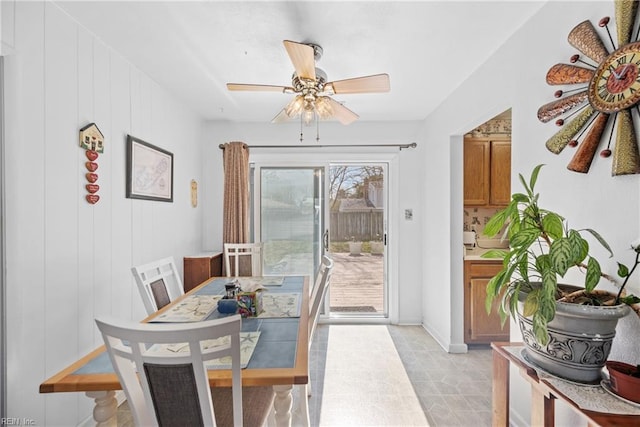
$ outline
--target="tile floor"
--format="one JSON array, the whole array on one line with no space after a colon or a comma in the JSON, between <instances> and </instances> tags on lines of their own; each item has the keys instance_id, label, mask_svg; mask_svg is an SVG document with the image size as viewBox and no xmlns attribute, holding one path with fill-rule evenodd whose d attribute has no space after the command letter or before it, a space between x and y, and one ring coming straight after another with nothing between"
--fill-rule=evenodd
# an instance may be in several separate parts
<instances>
[{"instance_id":1,"label":"tile floor","mask_svg":"<svg viewBox=\"0 0 640 427\"><path fill-rule=\"evenodd\" d=\"M320 324L317 329L310 353L310 371L312 382L312 396L309 401L311 426L418 426L447 427L470 426L479 427L491 425L491 351L488 346L474 348L465 354L447 354L421 326L357 326ZM338 362L330 356L340 351L331 347L339 341L332 340L335 331L341 328L348 328L347 334L351 334L357 349L359 329L373 327L387 330L403 366L413 390L397 391L394 382L403 382L392 359L398 357L386 350L378 352L369 348L359 352L358 364L367 370L355 369L350 373L348 367L352 367L352 359L343 353ZM330 397L334 392L330 387L336 380L345 385L364 382L364 388L346 386L352 393L340 393L340 407L350 407L350 411L341 412L342 418L333 416L335 400ZM388 376L374 387L370 384L376 380L371 376L371 365L379 368L382 363L398 377L392 380ZM423 417L407 418L407 411L411 411L411 404L416 397L421 407ZM371 413L386 415L371 419ZM377 344L386 345L386 341L378 339ZM336 367L335 363L342 363L342 369ZM394 395L402 396L400 402Z\"/></svg>"},{"instance_id":2,"label":"tile floor","mask_svg":"<svg viewBox=\"0 0 640 427\"><path fill-rule=\"evenodd\" d=\"M421 326L330 325L319 324L310 352L310 368L312 395L309 401L311 426L381 426L482 427L491 425L491 351L488 346L471 349L467 354L447 354ZM118 426L133 426L125 404L118 410ZM371 374L373 370L381 374L375 377Z\"/></svg>"}]
</instances>

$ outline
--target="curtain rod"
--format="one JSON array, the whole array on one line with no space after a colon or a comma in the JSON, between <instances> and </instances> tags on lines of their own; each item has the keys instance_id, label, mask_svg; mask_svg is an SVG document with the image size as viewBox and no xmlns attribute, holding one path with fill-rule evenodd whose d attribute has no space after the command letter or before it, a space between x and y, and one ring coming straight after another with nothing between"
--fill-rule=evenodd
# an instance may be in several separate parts
<instances>
[{"instance_id":1,"label":"curtain rod","mask_svg":"<svg viewBox=\"0 0 640 427\"><path fill-rule=\"evenodd\" d=\"M418 143L414 142L409 144L384 144L362 145L353 144L341 145L274 145L259 145L251 146L247 145L248 148L310 148L314 148L355 147L366 147L370 148L383 147L396 147L400 150L410 148L416 148ZM219 146L220 150L225 148L225 144L220 144Z\"/></svg>"}]
</instances>

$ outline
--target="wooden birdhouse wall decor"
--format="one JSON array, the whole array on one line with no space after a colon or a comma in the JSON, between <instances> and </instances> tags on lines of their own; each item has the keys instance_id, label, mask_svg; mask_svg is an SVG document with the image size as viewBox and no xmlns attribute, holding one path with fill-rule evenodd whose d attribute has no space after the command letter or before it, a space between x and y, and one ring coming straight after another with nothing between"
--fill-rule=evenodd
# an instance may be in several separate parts
<instances>
[{"instance_id":1,"label":"wooden birdhouse wall decor","mask_svg":"<svg viewBox=\"0 0 640 427\"><path fill-rule=\"evenodd\" d=\"M97 193L100 187L96 182L99 176L95 172L98 168L97 159L104 149L104 137L95 123L92 123L80 129L80 146L86 150L86 157L88 161L85 162L85 166L88 172L85 175L88 182L85 187L88 193L85 197L90 204L94 204L98 202L100 197Z\"/></svg>"}]
</instances>

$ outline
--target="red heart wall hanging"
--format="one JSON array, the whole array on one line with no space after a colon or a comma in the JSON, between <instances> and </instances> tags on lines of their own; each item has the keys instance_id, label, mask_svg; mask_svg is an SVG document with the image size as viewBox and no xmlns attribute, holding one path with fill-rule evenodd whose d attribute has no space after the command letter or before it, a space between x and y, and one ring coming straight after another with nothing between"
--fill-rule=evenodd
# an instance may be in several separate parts
<instances>
[{"instance_id":1,"label":"red heart wall hanging","mask_svg":"<svg viewBox=\"0 0 640 427\"><path fill-rule=\"evenodd\" d=\"M94 204L98 202L100 198L100 196L95 194L88 194L87 196L86 194L86 199L90 204Z\"/></svg>"},{"instance_id":2,"label":"red heart wall hanging","mask_svg":"<svg viewBox=\"0 0 640 427\"><path fill-rule=\"evenodd\" d=\"M86 186L85 186L88 192L92 194L96 193L99 189L99 185L97 184L86 184Z\"/></svg>"},{"instance_id":3,"label":"red heart wall hanging","mask_svg":"<svg viewBox=\"0 0 640 427\"><path fill-rule=\"evenodd\" d=\"M94 162L86 162L85 165L87 169L88 170L92 172L93 172L98 169L98 164Z\"/></svg>"},{"instance_id":4,"label":"red heart wall hanging","mask_svg":"<svg viewBox=\"0 0 640 427\"><path fill-rule=\"evenodd\" d=\"M88 182L92 183L96 182L98 178L98 174L92 173L88 173L85 175Z\"/></svg>"},{"instance_id":5,"label":"red heart wall hanging","mask_svg":"<svg viewBox=\"0 0 640 427\"><path fill-rule=\"evenodd\" d=\"M86 157L91 161L93 161L97 159L98 157L98 152L97 152L93 150L88 150L84 153L86 153Z\"/></svg>"}]
</instances>

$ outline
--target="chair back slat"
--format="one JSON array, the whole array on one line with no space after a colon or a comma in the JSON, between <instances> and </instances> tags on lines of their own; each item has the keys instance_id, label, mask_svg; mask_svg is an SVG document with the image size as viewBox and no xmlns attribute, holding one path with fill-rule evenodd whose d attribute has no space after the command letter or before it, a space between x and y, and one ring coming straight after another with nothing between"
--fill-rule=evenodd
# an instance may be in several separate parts
<instances>
[{"instance_id":1,"label":"chair back slat","mask_svg":"<svg viewBox=\"0 0 640 427\"><path fill-rule=\"evenodd\" d=\"M201 407L198 399L182 399L181 396L198 396L198 391L193 366L189 364L175 365L168 365L145 363L144 369L151 397L154 403L154 410L159 426L204 426Z\"/></svg>"},{"instance_id":2,"label":"chair back slat","mask_svg":"<svg viewBox=\"0 0 640 427\"><path fill-rule=\"evenodd\" d=\"M181 278L174 261L173 257L169 257L131 268L134 277L148 315L152 314L178 297L184 294L184 290Z\"/></svg>"},{"instance_id":3,"label":"chair back slat","mask_svg":"<svg viewBox=\"0 0 640 427\"><path fill-rule=\"evenodd\" d=\"M251 276L262 276L262 243L225 243L223 247L226 277Z\"/></svg>"}]
</instances>

